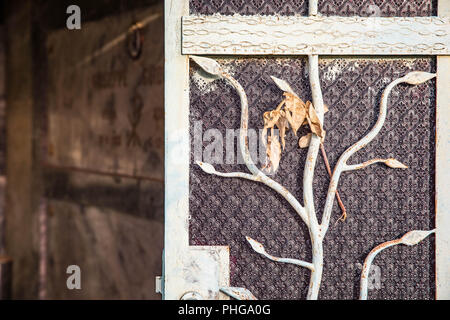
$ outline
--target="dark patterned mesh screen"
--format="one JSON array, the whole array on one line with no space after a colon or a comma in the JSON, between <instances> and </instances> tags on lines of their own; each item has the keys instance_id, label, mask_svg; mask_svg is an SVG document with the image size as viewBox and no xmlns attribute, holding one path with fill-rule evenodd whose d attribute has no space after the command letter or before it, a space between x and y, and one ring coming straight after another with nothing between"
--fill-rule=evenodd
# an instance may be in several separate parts
<instances>
[{"instance_id":1,"label":"dark patterned mesh screen","mask_svg":"<svg viewBox=\"0 0 450 320\"><path fill-rule=\"evenodd\" d=\"M331 225L324 242L324 273L319 299L357 299L359 292L360 267L369 251L379 243L396 238L413 229L434 229L435 84L434 80L416 87L401 85L395 88L391 95L386 123L379 136L350 160L352 164L378 157L395 157L409 166L409 170L394 170L378 164L356 172L344 173L340 181L339 191L349 214L347 221L335 223L342 213L335 203ZM308 287L309 271L303 268L272 262L254 252L245 240L247 235L261 242L271 254L311 261L311 246L307 229L286 201L264 185L239 179L227 179L205 174L195 165L190 166L190 245L230 245L231 285L248 288L260 299L305 299ZM435 60L431 58L401 58L385 59L376 57L360 59L320 59L320 76L324 100L330 110L325 117L326 140L325 145L331 165L335 164L342 152L365 134L375 123L382 91L389 82L413 70L435 72ZM272 75L287 80L304 100L311 99L305 58L259 59L242 59L237 57L220 60L245 88L250 104L250 128L263 128L262 112L275 108L283 95L268 76ZM397 246L382 252L373 263L381 274L381 280L369 293L369 299L434 299L434 237L414 247ZM190 102L191 140L195 121L202 121L204 133L209 128L219 129L225 138L225 130L240 128L240 104L236 92L222 81L204 84L196 74L197 68L191 69ZM423 16L435 14L435 0L416 1L380 0L327 1L319 1L319 8L323 15L368 15L368 5L376 5L382 16ZM254 14L307 14L307 1L219 0L191 0L191 13ZM284 185L302 202L302 179L306 150L297 148L297 140L290 132L287 136L287 146L274 179ZM319 155L315 173L314 190L317 213L321 217L329 179L322 159ZM244 165L216 165L216 170L248 172ZM307 133L304 127L298 136Z\"/></svg>"},{"instance_id":2,"label":"dark patterned mesh screen","mask_svg":"<svg viewBox=\"0 0 450 320\"><path fill-rule=\"evenodd\" d=\"M325 15L331 15L350 16L354 15L363 16L424 16L435 15L436 0L319 0L319 12ZM190 0L190 8L191 14L212 14L216 13L225 14L234 14L236 13L246 15L258 14L271 15L275 14L282 15L292 15L296 14L307 15L308 9L308 0Z\"/></svg>"}]
</instances>

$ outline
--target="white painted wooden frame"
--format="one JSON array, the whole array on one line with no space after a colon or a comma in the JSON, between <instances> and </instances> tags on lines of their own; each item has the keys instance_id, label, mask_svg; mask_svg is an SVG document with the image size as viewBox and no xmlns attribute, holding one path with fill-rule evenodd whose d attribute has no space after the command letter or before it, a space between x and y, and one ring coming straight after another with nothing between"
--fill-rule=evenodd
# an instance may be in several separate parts
<instances>
[{"instance_id":1,"label":"white painted wooden frame","mask_svg":"<svg viewBox=\"0 0 450 320\"><path fill-rule=\"evenodd\" d=\"M438 17L410 18L315 17L243 17L201 16L189 17L189 0L166 0L165 5L165 239L163 281L163 299L181 299L186 293L194 292L204 299L227 299L218 289L229 284L229 248L222 246L189 247L189 166L190 162L189 121L189 61L188 54L223 54L244 55L263 54L268 55L343 54L356 55L360 54L407 55L437 55L436 176L436 299L450 299L450 202L448 182L450 178L450 15L450 0L438 0ZM303 32L301 42L296 43L290 35L292 29L296 33Z\"/></svg>"},{"instance_id":2,"label":"white painted wooden frame","mask_svg":"<svg viewBox=\"0 0 450 320\"><path fill-rule=\"evenodd\" d=\"M165 232L163 262L163 299L180 300L187 292L196 292L204 299L215 299L226 298L223 294L219 292L219 286L229 286L229 256L228 247L209 247L189 246L189 166L190 162L189 121L189 57L181 55L181 16L189 14L189 0L170 0L165 2Z\"/></svg>"},{"instance_id":3,"label":"white painted wooden frame","mask_svg":"<svg viewBox=\"0 0 450 320\"><path fill-rule=\"evenodd\" d=\"M395 17L391 18L383 17L335 17L313 16L309 17L299 16L280 17L276 16L231 16L215 15L213 16L193 16L183 17L182 30L182 46L183 54L207 55L218 54L261 55L273 54L292 55L306 55L310 54L333 55L408 55L412 54L431 55L437 55L450 54L450 18L430 17Z\"/></svg>"}]
</instances>

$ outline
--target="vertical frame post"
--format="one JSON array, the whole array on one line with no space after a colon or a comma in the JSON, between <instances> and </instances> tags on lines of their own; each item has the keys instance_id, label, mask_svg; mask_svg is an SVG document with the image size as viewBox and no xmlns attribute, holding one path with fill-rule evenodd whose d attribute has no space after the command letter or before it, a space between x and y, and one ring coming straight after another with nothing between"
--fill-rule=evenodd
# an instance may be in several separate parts
<instances>
[{"instance_id":1,"label":"vertical frame post","mask_svg":"<svg viewBox=\"0 0 450 320\"><path fill-rule=\"evenodd\" d=\"M228 299L225 295L219 291L220 287L229 285L229 248L221 246L189 246L189 178L190 156L189 125L189 56L182 55L181 46L182 42L181 24L183 15L189 15L189 0L167 0L165 4L165 224L163 286L163 299L176 300L186 297L196 297L200 299Z\"/></svg>"},{"instance_id":2,"label":"vertical frame post","mask_svg":"<svg viewBox=\"0 0 450 320\"><path fill-rule=\"evenodd\" d=\"M449 257L450 247L450 190L448 186L450 179L450 96L449 88L450 80L450 56L437 56L436 120L436 224L436 299L450 299L450 261ZM450 16L450 1L446 0L438 0L438 17Z\"/></svg>"}]
</instances>

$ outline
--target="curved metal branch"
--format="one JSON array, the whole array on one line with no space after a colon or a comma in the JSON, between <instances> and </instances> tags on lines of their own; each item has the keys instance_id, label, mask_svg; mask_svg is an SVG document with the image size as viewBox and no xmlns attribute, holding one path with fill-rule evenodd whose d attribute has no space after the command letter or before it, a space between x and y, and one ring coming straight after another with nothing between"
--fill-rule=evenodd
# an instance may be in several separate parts
<instances>
[{"instance_id":1,"label":"curved metal branch","mask_svg":"<svg viewBox=\"0 0 450 320\"><path fill-rule=\"evenodd\" d=\"M266 179L260 175L253 175L245 173L240 172L224 173L216 171L212 165L203 162L198 161L196 162L204 172L215 175L228 178L241 178L257 182L261 182L272 189L276 191L286 199L300 216L307 226L309 226L306 214L297 199L284 187L270 178Z\"/></svg>"},{"instance_id":2,"label":"curved metal branch","mask_svg":"<svg viewBox=\"0 0 450 320\"><path fill-rule=\"evenodd\" d=\"M376 158L378 159L373 159L365 162L363 163L352 165L346 165L344 170L342 171L352 171L361 169L365 168L370 165L377 163L383 163L388 166L392 168L394 168L407 169L408 167L395 159L389 158L391 159L384 159Z\"/></svg>"},{"instance_id":3,"label":"curved metal branch","mask_svg":"<svg viewBox=\"0 0 450 320\"><path fill-rule=\"evenodd\" d=\"M232 178L241 178L253 181L259 181L260 183L260 179L256 176L250 174L239 172L224 173L216 171L214 167L211 164L202 162L200 161L196 161L197 165L199 165L202 170L207 173L223 177Z\"/></svg>"},{"instance_id":4,"label":"curved metal branch","mask_svg":"<svg viewBox=\"0 0 450 320\"><path fill-rule=\"evenodd\" d=\"M384 124L387 113L387 106L389 95L394 87L400 83L419 84L435 77L435 74L424 72L412 72L402 77L395 80L389 84L383 92L381 99L379 115L376 123L369 133L345 151L339 159L335 167L333 175L330 182L324 210L321 223L321 228L322 238L326 233L329 226L336 191L341 173L348 169L347 161L350 157L369 143L377 136Z\"/></svg>"},{"instance_id":5,"label":"curved metal branch","mask_svg":"<svg viewBox=\"0 0 450 320\"><path fill-rule=\"evenodd\" d=\"M376 158L378 159L373 159L360 164L350 165L345 166L344 170L342 171L352 171L362 169L367 167L368 166L376 163L385 162L385 160L384 159Z\"/></svg>"},{"instance_id":6,"label":"curved metal branch","mask_svg":"<svg viewBox=\"0 0 450 320\"><path fill-rule=\"evenodd\" d=\"M367 300L368 292L368 279L371 265L376 256L382 251L386 248L401 244L412 246L420 242L431 234L435 232L435 228L434 230L428 231L415 230L407 233L401 238L385 242L379 245L372 249L366 258L363 267L361 275L360 288L360 300Z\"/></svg>"},{"instance_id":7,"label":"curved metal branch","mask_svg":"<svg viewBox=\"0 0 450 320\"><path fill-rule=\"evenodd\" d=\"M254 251L260 254L273 261L278 262L292 264L307 268L311 270L312 271L314 271L314 267L312 263L306 262L301 260L289 258L284 258L276 257L267 253L265 249L262 244L255 240L247 236L246 235L246 239L249 243Z\"/></svg>"},{"instance_id":8,"label":"curved metal branch","mask_svg":"<svg viewBox=\"0 0 450 320\"><path fill-rule=\"evenodd\" d=\"M309 220L304 208L292 194L284 187L272 179L265 175L262 171L257 168L252 159L248 147L248 101L247 96L243 88L239 83L239 82L226 72L222 72L222 77L229 81L239 94L241 102L241 125L239 138L241 154L247 167L257 178L257 179L277 192L289 202L308 227L310 224Z\"/></svg>"}]
</instances>

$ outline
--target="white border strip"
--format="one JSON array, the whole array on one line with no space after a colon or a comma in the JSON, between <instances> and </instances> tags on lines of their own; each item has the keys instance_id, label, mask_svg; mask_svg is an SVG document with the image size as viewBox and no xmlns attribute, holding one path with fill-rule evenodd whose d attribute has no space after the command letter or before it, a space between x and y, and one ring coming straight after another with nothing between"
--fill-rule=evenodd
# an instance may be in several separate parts
<instances>
[{"instance_id":1,"label":"white border strip","mask_svg":"<svg viewBox=\"0 0 450 320\"><path fill-rule=\"evenodd\" d=\"M450 177L450 86L450 56L437 57L436 119L436 222L436 299L450 299L450 191L449 187ZM446 0L438 0L438 14L442 16L450 16L450 1Z\"/></svg>"}]
</instances>

